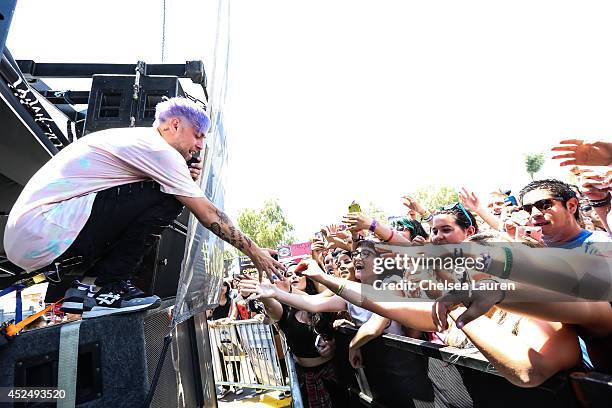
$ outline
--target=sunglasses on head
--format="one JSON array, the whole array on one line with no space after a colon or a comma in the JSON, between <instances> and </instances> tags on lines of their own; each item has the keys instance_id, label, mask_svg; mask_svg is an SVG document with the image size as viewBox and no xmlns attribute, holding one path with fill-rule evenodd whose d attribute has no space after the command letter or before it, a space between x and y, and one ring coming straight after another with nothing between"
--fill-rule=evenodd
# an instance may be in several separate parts
<instances>
[{"instance_id":1,"label":"sunglasses on head","mask_svg":"<svg viewBox=\"0 0 612 408\"><path fill-rule=\"evenodd\" d=\"M554 205L554 201L565 201L560 197L553 197L539 200L531 204L524 204L519 209L527 212L531 214L533 207L537 208L540 211L545 211L551 209Z\"/></svg>"},{"instance_id":2,"label":"sunglasses on head","mask_svg":"<svg viewBox=\"0 0 612 408\"><path fill-rule=\"evenodd\" d=\"M445 205L446 206L441 207L442 210L447 211L457 208L461 210L469 222L469 226L473 225L471 218L464 207L461 203L457 202L457 203Z\"/></svg>"}]
</instances>

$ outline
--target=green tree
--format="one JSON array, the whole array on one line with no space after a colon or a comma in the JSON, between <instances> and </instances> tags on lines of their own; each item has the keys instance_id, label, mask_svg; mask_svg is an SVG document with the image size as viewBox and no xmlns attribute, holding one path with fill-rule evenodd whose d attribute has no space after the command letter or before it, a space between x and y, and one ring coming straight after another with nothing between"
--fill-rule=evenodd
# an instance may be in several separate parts
<instances>
[{"instance_id":1,"label":"green tree","mask_svg":"<svg viewBox=\"0 0 612 408\"><path fill-rule=\"evenodd\" d=\"M281 245L290 243L293 239L292 232L294 229L293 225L288 222L277 200L266 200L262 208L257 210L251 209L244 209L238 216L237 222L240 230L253 240L259 246L265 248L275 248Z\"/></svg>"},{"instance_id":2,"label":"green tree","mask_svg":"<svg viewBox=\"0 0 612 408\"><path fill-rule=\"evenodd\" d=\"M364 207L362 207L363 214L367 216L386 223L388 218L387 213L383 210L377 207L375 203L369 200Z\"/></svg>"},{"instance_id":3,"label":"green tree","mask_svg":"<svg viewBox=\"0 0 612 408\"><path fill-rule=\"evenodd\" d=\"M525 158L525 162L526 170L532 181L534 178L534 174L540 171L545 161L544 154L540 153L535 154L527 154Z\"/></svg>"},{"instance_id":4,"label":"green tree","mask_svg":"<svg viewBox=\"0 0 612 408\"><path fill-rule=\"evenodd\" d=\"M238 250L228 244L224 246L223 259L226 260L235 258L240 255L239 254Z\"/></svg>"},{"instance_id":5,"label":"green tree","mask_svg":"<svg viewBox=\"0 0 612 408\"><path fill-rule=\"evenodd\" d=\"M417 188L413 197L418 200L422 207L430 211L434 211L445 205L458 202L459 201L457 193L453 187L447 186L434 187L430 185Z\"/></svg>"}]
</instances>

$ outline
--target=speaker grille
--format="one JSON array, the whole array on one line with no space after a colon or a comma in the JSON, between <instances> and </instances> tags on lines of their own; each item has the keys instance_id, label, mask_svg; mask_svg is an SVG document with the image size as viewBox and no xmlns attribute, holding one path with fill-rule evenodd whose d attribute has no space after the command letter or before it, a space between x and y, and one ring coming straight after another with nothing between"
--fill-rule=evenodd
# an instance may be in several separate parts
<instances>
[{"instance_id":1,"label":"speaker grille","mask_svg":"<svg viewBox=\"0 0 612 408\"><path fill-rule=\"evenodd\" d=\"M149 386L155 372L162 350L165 336L168 332L168 327L171 320L171 314L172 307L162 309L159 313L151 313L146 316L144 326L145 348L147 363L148 382ZM172 364L172 349L175 345L174 339L169 349L166 354L151 406L155 408L164 408L177 406L177 401L178 395L176 381L176 374Z\"/></svg>"}]
</instances>

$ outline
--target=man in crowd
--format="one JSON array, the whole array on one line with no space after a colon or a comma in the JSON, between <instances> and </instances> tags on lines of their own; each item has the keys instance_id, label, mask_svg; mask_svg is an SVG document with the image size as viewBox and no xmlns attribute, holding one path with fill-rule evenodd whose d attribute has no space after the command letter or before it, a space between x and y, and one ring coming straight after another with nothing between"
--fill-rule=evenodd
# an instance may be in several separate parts
<instances>
[{"instance_id":1,"label":"man in crowd","mask_svg":"<svg viewBox=\"0 0 612 408\"><path fill-rule=\"evenodd\" d=\"M554 247L572 249L582 247L586 253L594 254L601 250L596 243L612 242L609 234L602 231L590 231L582 228L579 224L579 202L575 190L568 184L558 180L548 179L534 181L523 188L519 194L523 209L530 214L533 225L541 228L544 241L548 247Z\"/></svg>"},{"instance_id":2,"label":"man in crowd","mask_svg":"<svg viewBox=\"0 0 612 408\"><path fill-rule=\"evenodd\" d=\"M250 257L261 273L273 274L284 267L236 228L225 214L208 200L194 180L199 176L202 167L199 163L188 168L187 161L204 148L205 135L211 124L205 110L186 98L172 98L157 105L154 127L109 129L88 135L74 142L51 159L28 182L10 213L4 236L4 244L8 259L28 272L39 270L57 270L60 276L75 266L98 277L95 283L100 287L92 296L87 289L67 292L66 300L73 312L83 307L83 299L88 299L90 317L152 308L160 304L157 296L147 296L129 281L144 255L146 237L171 223L186 206L206 228Z\"/></svg>"}]
</instances>

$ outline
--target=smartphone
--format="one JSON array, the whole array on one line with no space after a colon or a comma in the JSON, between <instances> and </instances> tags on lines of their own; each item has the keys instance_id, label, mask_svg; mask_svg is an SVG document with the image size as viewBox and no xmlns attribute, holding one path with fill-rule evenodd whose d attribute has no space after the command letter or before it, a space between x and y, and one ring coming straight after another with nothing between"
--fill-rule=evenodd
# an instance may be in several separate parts
<instances>
[{"instance_id":1,"label":"smartphone","mask_svg":"<svg viewBox=\"0 0 612 408\"><path fill-rule=\"evenodd\" d=\"M323 234L319 231L320 232L315 232L314 235L316 240L323 241L324 239Z\"/></svg>"},{"instance_id":2,"label":"smartphone","mask_svg":"<svg viewBox=\"0 0 612 408\"><path fill-rule=\"evenodd\" d=\"M349 206L348 209L349 213L361 213L361 208L359 204L357 202L353 201Z\"/></svg>"}]
</instances>

